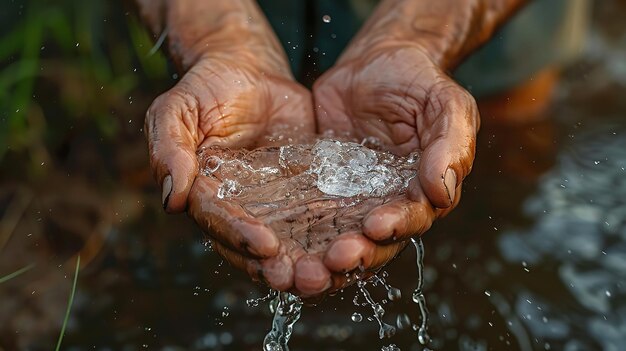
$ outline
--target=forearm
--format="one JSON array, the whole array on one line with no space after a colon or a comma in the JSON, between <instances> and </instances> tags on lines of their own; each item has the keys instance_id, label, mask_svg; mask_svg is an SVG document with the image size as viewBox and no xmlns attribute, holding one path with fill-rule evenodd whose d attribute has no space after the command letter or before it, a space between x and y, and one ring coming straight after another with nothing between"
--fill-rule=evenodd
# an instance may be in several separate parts
<instances>
[{"instance_id":1,"label":"forearm","mask_svg":"<svg viewBox=\"0 0 626 351\"><path fill-rule=\"evenodd\" d=\"M402 43L419 46L425 49L435 62L445 69L452 69L466 56L489 39L497 27L507 19L527 1L524 0L384 0L379 6L355 38L347 54L351 55L350 50L355 50L355 54L359 55L358 51L370 47L378 45L395 45Z\"/></svg>"},{"instance_id":2,"label":"forearm","mask_svg":"<svg viewBox=\"0 0 626 351\"><path fill-rule=\"evenodd\" d=\"M142 0L135 0L143 20L156 37L166 30L167 40L167 48L172 59L182 72L186 71L199 60L205 57L229 55L249 55L255 58L252 62L257 62L269 71L283 71L288 75L288 63L281 46L262 12L253 0Z\"/></svg>"}]
</instances>

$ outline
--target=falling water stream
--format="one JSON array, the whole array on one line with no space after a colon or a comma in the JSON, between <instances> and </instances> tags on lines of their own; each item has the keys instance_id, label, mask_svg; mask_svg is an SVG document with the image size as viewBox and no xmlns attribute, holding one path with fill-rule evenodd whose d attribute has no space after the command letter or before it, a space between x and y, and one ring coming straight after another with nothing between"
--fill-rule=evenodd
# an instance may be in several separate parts
<instances>
[{"instance_id":1,"label":"falling water stream","mask_svg":"<svg viewBox=\"0 0 626 351\"><path fill-rule=\"evenodd\" d=\"M248 215L261 221L275 232L286 247L300 246L309 254L323 254L336 236L348 231L360 229L363 219L371 209L397 199L404 199L409 183L418 173L419 153L414 153L406 157L397 156L381 148L379 143L364 139L361 143L313 137L302 144L263 147L248 151L232 150L216 147L202 149L198 155L202 170L200 174L222 183L216 197L238 204ZM397 329L411 325L410 319L404 314L398 317L395 326L384 321L385 311L384 304L401 299L402 291L386 283L387 272L380 273L368 278L357 276L357 294L353 302L358 306L369 307L373 313L367 320L376 320L379 327L379 339L390 338L396 334ZM270 292L267 296L257 299L248 300L248 305L253 306L271 299L270 307L274 315L271 329L264 339L263 346L265 351L279 351L288 350L288 342L295 324L301 315L302 301L295 295L285 292ZM427 331L428 314L423 293L423 259L424 249L421 239L412 239L416 251L417 273L417 285L411 299L419 306L420 324L413 326L420 344L425 345L430 341ZM367 288L380 286L385 289L388 300L377 301ZM355 321L361 321L363 317L356 313L351 317Z\"/></svg>"},{"instance_id":2,"label":"falling water stream","mask_svg":"<svg viewBox=\"0 0 626 351\"><path fill-rule=\"evenodd\" d=\"M427 332L428 316L428 312L423 292L424 276L423 271L424 265L423 267L424 247L421 238L415 239L411 239L416 251L417 279L417 285L412 295L413 302L417 304L419 308L421 318L421 322L417 330L418 332L418 341L423 345L429 344L430 338Z\"/></svg>"},{"instance_id":3,"label":"falling water stream","mask_svg":"<svg viewBox=\"0 0 626 351\"><path fill-rule=\"evenodd\" d=\"M272 299L269 304L270 310L274 313L271 328L263 340L263 351L289 351L288 342L291 336L295 324L301 316L303 303L299 297L287 292L270 291L266 296L260 298L247 300L247 304L252 307L258 306L260 302ZM384 272L369 278L357 280L358 293L353 300L356 306L369 306L373 311L372 317L379 325L379 339L394 337L397 329L383 320L385 310L382 305L388 301L377 302L367 289L368 285L377 286L379 284L385 288L390 302L400 300L402 295L400 290L389 285L384 278L388 275ZM424 280L423 267L424 248L421 238L411 239L415 248L417 268L417 285L412 295L413 302L418 305L420 317L420 324L412 326L417 332L417 337L420 344L425 346L431 341L427 331L428 327L428 311L423 291ZM360 322L364 319L361 314L356 312L351 316L352 322ZM396 345L392 344L383 347L383 350L400 350ZM407 322L401 322L403 315L398 315L398 327ZM363 298L365 302L359 302L359 296Z\"/></svg>"},{"instance_id":4,"label":"falling water stream","mask_svg":"<svg viewBox=\"0 0 626 351\"><path fill-rule=\"evenodd\" d=\"M264 339L263 344L263 350L268 351L289 351L288 342L292 333L294 325L301 316L302 302L297 296L287 292L279 292L277 296L270 304L270 310L273 310L274 314L272 323L272 327Z\"/></svg>"}]
</instances>

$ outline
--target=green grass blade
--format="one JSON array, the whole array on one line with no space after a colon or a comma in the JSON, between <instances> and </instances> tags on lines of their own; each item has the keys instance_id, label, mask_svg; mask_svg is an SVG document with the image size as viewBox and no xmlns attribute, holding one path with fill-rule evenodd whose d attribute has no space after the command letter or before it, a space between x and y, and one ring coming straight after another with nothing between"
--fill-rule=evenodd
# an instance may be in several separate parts
<instances>
[{"instance_id":1,"label":"green grass blade","mask_svg":"<svg viewBox=\"0 0 626 351\"><path fill-rule=\"evenodd\" d=\"M59 351L61 346L62 341L65 331L67 323L70 313L75 293L80 264L80 254L77 258L75 273L72 287L64 319L59 337L55 350Z\"/></svg>"},{"instance_id":2,"label":"green grass blade","mask_svg":"<svg viewBox=\"0 0 626 351\"><path fill-rule=\"evenodd\" d=\"M9 280L18 276L34 267L35 264L33 263L34 264L30 264L14 272L9 274L2 277L0 277L0 284L1 284Z\"/></svg>"}]
</instances>

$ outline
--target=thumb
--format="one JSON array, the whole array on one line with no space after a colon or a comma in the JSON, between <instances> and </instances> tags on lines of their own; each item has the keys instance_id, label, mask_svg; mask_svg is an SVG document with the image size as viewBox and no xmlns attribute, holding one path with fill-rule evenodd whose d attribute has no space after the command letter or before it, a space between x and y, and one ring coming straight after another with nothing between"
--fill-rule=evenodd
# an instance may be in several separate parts
<instances>
[{"instance_id":1,"label":"thumb","mask_svg":"<svg viewBox=\"0 0 626 351\"><path fill-rule=\"evenodd\" d=\"M198 163L196 155L196 129L197 123L184 123L183 119L192 121L196 118L188 118L194 109L188 109L186 104L177 104L169 99L169 93L165 93L156 99L147 112L144 127L148 143L150 158L150 165L154 176L162 191L162 202L164 210L169 213L178 213L186 210L188 194L198 171Z\"/></svg>"},{"instance_id":2,"label":"thumb","mask_svg":"<svg viewBox=\"0 0 626 351\"><path fill-rule=\"evenodd\" d=\"M448 208L454 204L456 196L456 190L463 180L470 172L473 164L475 153L476 136L479 120L477 108L473 98L463 90L462 94L448 98L442 107L437 119L430 127L428 134L432 136L432 140L426 140L419 167L419 178L422 190L434 206L440 208Z\"/></svg>"}]
</instances>

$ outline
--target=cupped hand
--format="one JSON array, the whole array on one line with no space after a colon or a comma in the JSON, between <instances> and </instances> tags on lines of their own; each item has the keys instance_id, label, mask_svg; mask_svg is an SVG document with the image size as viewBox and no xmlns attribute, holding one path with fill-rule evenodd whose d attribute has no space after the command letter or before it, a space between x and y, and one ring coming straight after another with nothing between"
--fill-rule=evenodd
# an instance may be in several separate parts
<instances>
[{"instance_id":1,"label":"cupped hand","mask_svg":"<svg viewBox=\"0 0 626 351\"><path fill-rule=\"evenodd\" d=\"M319 130L334 130L357 138L376 137L392 152L404 155L417 150L422 151L418 176L410 183L407 197L375 208L363 219L362 234L341 235L330 246L323 263L333 272L345 272L359 267L374 271L392 258L404 247L411 236L424 233L436 219L446 214L459 203L462 181L470 172L474 158L476 133L479 127L479 114L473 97L440 69L423 49L414 44L388 44L370 48L357 54L345 53L336 66L324 74L316 83L313 92ZM352 253L345 255L332 255L339 251Z\"/></svg>"},{"instance_id":2,"label":"cupped hand","mask_svg":"<svg viewBox=\"0 0 626 351\"><path fill-rule=\"evenodd\" d=\"M279 241L271 230L257 220L246 214L237 204L220 199L216 195L219 184L207 177L198 177L199 166L196 152L200 148L215 145L232 148L253 147L262 142L275 125L289 125L291 129L309 133L314 132L314 122L310 92L292 79L287 68L283 71L273 71L263 68L260 57L243 52L227 57L204 57L193 66L174 87L157 98L149 108L145 122L145 130L148 141L151 167L156 178L162 189L163 208L168 212L173 213L186 211L215 242L218 248L225 247L231 252L248 258L261 259L276 256L279 249ZM237 262L233 255L226 255L226 259Z\"/></svg>"}]
</instances>

